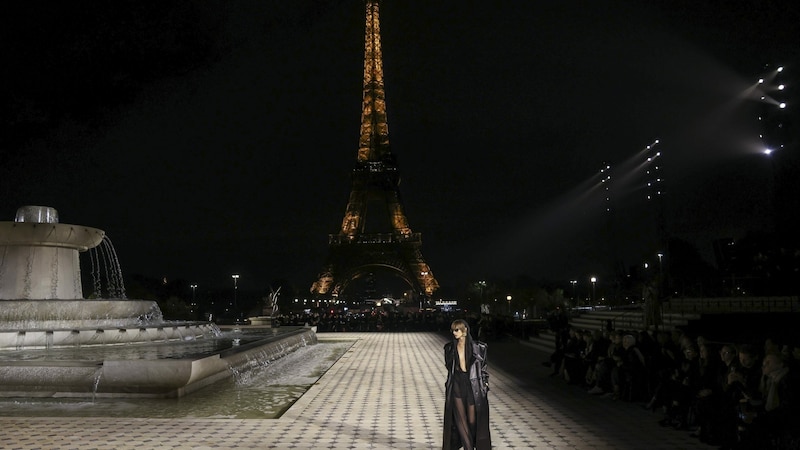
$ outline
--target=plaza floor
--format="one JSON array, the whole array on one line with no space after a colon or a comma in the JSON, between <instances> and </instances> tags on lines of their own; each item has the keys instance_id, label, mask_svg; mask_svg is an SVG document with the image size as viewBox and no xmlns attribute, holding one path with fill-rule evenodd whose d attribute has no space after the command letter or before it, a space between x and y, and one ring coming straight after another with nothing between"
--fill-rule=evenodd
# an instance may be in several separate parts
<instances>
[{"instance_id":1,"label":"plaza floor","mask_svg":"<svg viewBox=\"0 0 800 450\"><path fill-rule=\"evenodd\" d=\"M0 418L0 449L342 449L439 449L441 445L445 371L442 360L442 347L446 337L433 333L319 333L319 339L353 339L355 343L281 418L266 420L195 419L29 418ZM659 417L635 404L590 395L581 389L549 376L550 370L539 364L549 356L513 339L489 342L491 431L494 449L711 449L685 432L662 428L657 424Z\"/></svg>"}]
</instances>

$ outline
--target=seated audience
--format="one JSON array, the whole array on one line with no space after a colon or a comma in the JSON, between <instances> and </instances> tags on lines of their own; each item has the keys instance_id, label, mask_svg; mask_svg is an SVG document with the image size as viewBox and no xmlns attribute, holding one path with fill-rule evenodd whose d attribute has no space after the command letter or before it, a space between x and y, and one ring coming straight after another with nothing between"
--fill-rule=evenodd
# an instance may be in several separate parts
<instances>
[{"instance_id":1,"label":"seated audience","mask_svg":"<svg viewBox=\"0 0 800 450\"><path fill-rule=\"evenodd\" d=\"M733 447L736 449L763 449L778 448L796 441L800 436L793 428L797 427L800 422L800 416L798 412L798 387L796 375L787 365L785 355L774 351L763 358L762 369L763 376L759 388L761 399L750 399L742 404L739 442Z\"/></svg>"}]
</instances>

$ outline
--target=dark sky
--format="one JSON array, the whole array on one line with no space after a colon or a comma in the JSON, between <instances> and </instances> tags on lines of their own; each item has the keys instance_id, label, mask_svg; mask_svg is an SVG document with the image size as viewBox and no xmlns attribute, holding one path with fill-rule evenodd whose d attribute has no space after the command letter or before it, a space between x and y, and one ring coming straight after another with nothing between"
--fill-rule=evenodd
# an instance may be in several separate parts
<instances>
[{"instance_id":1,"label":"dark sky","mask_svg":"<svg viewBox=\"0 0 800 450\"><path fill-rule=\"evenodd\" d=\"M652 206L645 205L641 178L625 169L649 143L661 139L667 232L710 249L710 239L769 228L770 164L752 150L754 101L741 98L766 63L783 64L798 74L799 10L791 1L751 2L704 1L519 2L388 0L380 8L390 140L403 177L401 189L411 228L423 235L423 253L442 286L457 286L469 280L527 275L537 279L566 280L610 273L613 258L633 265L657 251ZM306 293L327 255L327 234L338 231L347 201L358 138L363 55L364 11L363 1L217 1L195 2L17 2L2 18L2 161L0 179L0 220L12 220L18 206L36 204L56 207L62 222L103 228L115 246L124 272L183 279L206 286L228 285L232 272L241 274L240 287L264 291L273 280L288 279ZM605 162L617 167L613 217L603 213L603 195L588 191Z\"/></svg>"}]
</instances>

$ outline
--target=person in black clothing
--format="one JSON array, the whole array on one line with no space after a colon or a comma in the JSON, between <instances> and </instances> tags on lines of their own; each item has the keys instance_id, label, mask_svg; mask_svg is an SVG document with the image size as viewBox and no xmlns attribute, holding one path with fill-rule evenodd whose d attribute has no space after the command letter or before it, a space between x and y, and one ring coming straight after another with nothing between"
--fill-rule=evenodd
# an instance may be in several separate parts
<instances>
[{"instance_id":1,"label":"person in black clothing","mask_svg":"<svg viewBox=\"0 0 800 450\"><path fill-rule=\"evenodd\" d=\"M617 362L622 360L624 352L622 344L623 334L619 329L611 332L609 341L606 347L606 354L598 359L594 369L594 385L588 392L594 395L602 394L613 390L613 377L614 373L617 368Z\"/></svg>"},{"instance_id":2,"label":"person in black clothing","mask_svg":"<svg viewBox=\"0 0 800 450\"><path fill-rule=\"evenodd\" d=\"M656 347L653 353L648 370L652 388L650 393L652 397L645 407L647 409L654 410L667 404L668 392L667 386L674 372L678 366L678 357L680 357L680 350L672 339L669 331L661 331L656 334Z\"/></svg>"},{"instance_id":3,"label":"person in black clothing","mask_svg":"<svg viewBox=\"0 0 800 450\"><path fill-rule=\"evenodd\" d=\"M630 334L625 334L622 339L622 346L623 350L621 356L616 360L617 364L612 370L612 385L615 399L622 399L630 401L635 401L642 398L646 381L646 368L644 356L636 345L636 337Z\"/></svg>"},{"instance_id":4,"label":"person in black clothing","mask_svg":"<svg viewBox=\"0 0 800 450\"><path fill-rule=\"evenodd\" d=\"M721 381L722 374L729 371L729 363L734 359L730 357L732 346L725 345L718 353L708 344L703 344L699 347L700 353L700 377L698 389L694 403L695 422L699 429L691 436L699 438L703 442L714 445L718 442L719 428L717 420L723 386ZM723 351L728 359L727 365L722 357Z\"/></svg>"},{"instance_id":5,"label":"person in black clothing","mask_svg":"<svg viewBox=\"0 0 800 450\"><path fill-rule=\"evenodd\" d=\"M487 345L479 341L473 341L470 335L469 326L466 321L458 319L452 322L451 327L453 339L444 345L444 358L447 371L447 379L445 385L445 407L442 450L455 450L463 447L464 450L476 450L491 449L491 441L489 422L487 354Z\"/></svg>"},{"instance_id":6,"label":"person in black clothing","mask_svg":"<svg viewBox=\"0 0 800 450\"><path fill-rule=\"evenodd\" d=\"M551 376L558 375L564 360L565 347L570 333L569 317L563 309L557 308L555 311L548 314L548 323L550 330L555 334L555 349L548 361L542 363L543 365L554 368Z\"/></svg>"},{"instance_id":7,"label":"person in black clothing","mask_svg":"<svg viewBox=\"0 0 800 450\"><path fill-rule=\"evenodd\" d=\"M609 340L605 338L602 331L596 330L593 332L588 330L584 332L584 339L587 344L583 356L582 361L583 387L593 386L596 380L595 368L598 362L607 355L608 350Z\"/></svg>"},{"instance_id":8,"label":"person in black clothing","mask_svg":"<svg viewBox=\"0 0 800 450\"><path fill-rule=\"evenodd\" d=\"M690 407L693 405L696 394L699 390L700 379L699 356L698 348L693 344L689 344L684 349L684 355L677 368L674 372L668 385L669 393L669 401L667 405L666 417L660 423L663 425L670 425L678 429L683 429L687 427L689 420Z\"/></svg>"},{"instance_id":9,"label":"person in black clothing","mask_svg":"<svg viewBox=\"0 0 800 450\"><path fill-rule=\"evenodd\" d=\"M741 411L741 405L749 399L758 399L760 395L759 388L761 377L760 359L756 347L748 344L737 346L738 364L730 365L730 370L725 376L725 382L720 412L720 439L723 448L732 448L737 444L739 431L738 422L738 417Z\"/></svg>"},{"instance_id":10,"label":"person in black clothing","mask_svg":"<svg viewBox=\"0 0 800 450\"><path fill-rule=\"evenodd\" d=\"M585 380L585 371L581 372L583 365L583 358L587 344L583 337L583 333L579 330L571 329L569 335L564 351L564 355L562 367L560 373L569 384L573 384L582 385Z\"/></svg>"}]
</instances>

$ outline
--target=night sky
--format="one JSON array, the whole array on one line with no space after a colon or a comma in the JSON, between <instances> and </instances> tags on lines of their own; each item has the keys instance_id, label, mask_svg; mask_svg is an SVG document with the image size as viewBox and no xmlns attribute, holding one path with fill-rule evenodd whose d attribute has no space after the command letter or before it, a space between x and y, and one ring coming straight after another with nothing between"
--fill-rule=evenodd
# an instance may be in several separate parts
<instances>
[{"instance_id":1,"label":"night sky","mask_svg":"<svg viewBox=\"0 0 800 450\"><path fill-rule=\"evenodd\" d=\"M652 203L644 201L643 178L625 167L637 164L643 149L657 139L663 155L664 211L667 233L693 243L710 258L711 238L740 236L771 227L770 188L775 168L754 148L756 102L744 96L767 64L785 64L797 80L800 12L794 2L654 1L575 2L567 1L454 2L385 0L380 11L390 141L402 174L401 192L412 231L423 233L422 252L442 287L457 287L471 280L526 276L554 282L608 276L614 259L633 266L658 251ZM56 207L62 222L103 228L115 245L124 273L185 280L204 286L227 286L236 272L242 289L268 291L273 280L288 279L305 294L325 261L328 234L338 232L350 189L350 173L356 158L362 90L364 11L363 1L217 1L193 2L17 2L2 18L2 152L0 168L0 220L13 220L17 207L30 204ZM604 193L592 188L606 162L616 168L612 216L604 212ZM797 149L780 157L797 163Z\"/></svg>"}]
</instances>

